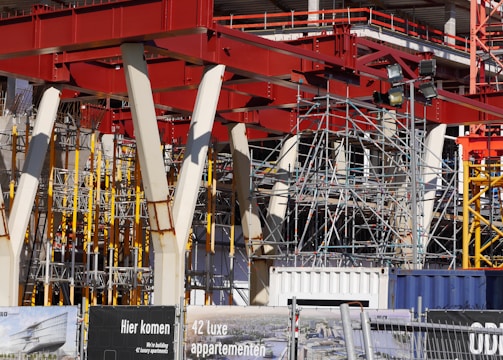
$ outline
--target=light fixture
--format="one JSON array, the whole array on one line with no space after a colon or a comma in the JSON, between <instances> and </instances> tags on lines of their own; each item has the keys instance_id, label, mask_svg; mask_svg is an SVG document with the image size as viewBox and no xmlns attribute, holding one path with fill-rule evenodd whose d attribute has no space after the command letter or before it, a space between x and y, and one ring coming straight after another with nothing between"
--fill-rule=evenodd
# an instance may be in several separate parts
<instances>
[{"instance_id":1,"label":"light fixture","mask_svg":"<svg viewBox=\"0 0 503 360\"><path fill-rule=\"evenodd\" d=\"M435 76L436 72L436 61L435 59L432 59L428 60L421 60L419 64L419 76L423 77L428 76Z\"/></svg>"},{"instance_id":2,"label":"light fixture","mask_svg":"<svg viewBox=\"0 0 503 360\"><path fill-rule=\"evenodd\" d=\"M427 100L434 98L438 96L438 93L436 88L433 83L434 82L428 81L430 82L426 82L419 85L419 90Z\"/></svg>"},{"instance_id":3,"label":"light fixture","mask_svg":"<svg viewBox=\"0 0 503 360\"><path fill-rule=\"evenodd\" d=\"M388 101L387 96L387 94L376 91L374 91L373 94L373 101L374 103L379 105L384 103Z\"/></svg>"},{"instance_id":4,"label":"light fixture","mask_svg":"<svg viewBox=\"0 0 503 360\"><path fill-rule=\"evenodd\" d=\"M393 84L399 82L403 81L403 75L401 66L398 64L387 65L387 70L388 78L389 82Z\"/></svg>"},{"instance_id":5,"label":"light fixture","mask_svg":"<svg viewBox=\"0 0 503 360\"><path fill-rule=\"evenodd\" d=\"M403 86L395 86L397 87L392 87L388 92L389 105L395 107L399 107L403 104L404 100L404 90Z\"/></svg>"}]
</instances>

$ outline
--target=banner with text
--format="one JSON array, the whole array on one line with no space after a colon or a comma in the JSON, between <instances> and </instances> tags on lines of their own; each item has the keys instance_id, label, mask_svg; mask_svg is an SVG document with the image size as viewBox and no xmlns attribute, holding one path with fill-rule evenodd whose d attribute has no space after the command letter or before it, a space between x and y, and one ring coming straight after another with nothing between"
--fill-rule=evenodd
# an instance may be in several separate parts
<instances>
[{"instance_id":1,"label":"banner with text","mask_svg":"<svg viewBox=\"0 0 503 360\"><path fill-rule=\"evenodd\" d=\"M20 359L39 358L35 355L39 353L50 358L71 360L77 358L78 312L77 306L55 306L49 307L35 306L33 307L0 307L0 358L16 358Z\"/></svg>"},{"instance_id":2,"label":"banner with text","mask_svg":"<svg viewBox=\"0 0 503 360\"><path fill-rule=\"evenodd\" d=\"M450 310L429 310L427 313L428 322L443 324L444 328L440 330L433 331L428 333L427 352L429 358L446 358L446 354L452 355L459 360L468 359L472 360L495 358L503 358L503 324L503 312L499 311L481 310L462 310L458 311ZM460 326L473 328L473 332L456 329L456 326ZM498 332L500 334L490 333L490 331Z\"/></svg>"},{"instance_id":3,"label":"banner with text","mask_svg":"<svg viewBox=\"0 0 503 360\"><path fill-rule=\"evenodd\" d=\"M164 359L174 359L174 347L173 349L176 307L164 306L119 306L115 307L109 306L104 307L98 306L92 306L89 313L88 359L117 360Z\"/></svg>"},{"instance_id":4,"label":"banner with text","mask_svg":"<svg viewBox=\"0 0 503 360\"><path fill-rule=\"evenodd\" d=\"M242 359L269 358L288 359L289 349L294 348L298 355L307 358L318 359L341 356L345 356L346 351L339 308L320 308L312 309L299 307L299 312L294 321L295 327L292 334L292 327L291 310L287 307L195 306L187 306L185 350L186 359ZM406 310L369 310L370 316L392 319L410 320L410 312ZM386 344L398 341L392 334L380 334L379 343ZM351 310L351 319L359 321L361 308L355 308ZM363 344L355 339L355 346L359 353L363 353ZM398 358L401 353L394 351L388 355ZM383 354L388 350L379 348L375 349ZM292 338L295 343L292 347Z\"/></svg>"}]
</instances>

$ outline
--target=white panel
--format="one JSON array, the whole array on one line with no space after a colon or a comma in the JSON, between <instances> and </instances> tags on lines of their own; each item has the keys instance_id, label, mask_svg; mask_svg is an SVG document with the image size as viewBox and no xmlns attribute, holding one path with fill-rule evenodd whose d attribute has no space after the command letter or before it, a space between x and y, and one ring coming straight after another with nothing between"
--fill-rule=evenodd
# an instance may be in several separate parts
<instances>
[{"instance_id":1,"label":"white panel","mask_svg":"<svg viewBox=\"0 0 503 360\"><path fill-rule=\"evenodd\" d=\"M296 296L297 302L308 301L300 306L336 306L332 304L342 301L360 301L368 303L368 308L377 309L388 308L388 287L389 277L387 268L306 268L274 267L270 270L270 283L269 306L287 306L289 300ZM323 301L316 305L316 300Z\"/></svg>"}]
</instances>

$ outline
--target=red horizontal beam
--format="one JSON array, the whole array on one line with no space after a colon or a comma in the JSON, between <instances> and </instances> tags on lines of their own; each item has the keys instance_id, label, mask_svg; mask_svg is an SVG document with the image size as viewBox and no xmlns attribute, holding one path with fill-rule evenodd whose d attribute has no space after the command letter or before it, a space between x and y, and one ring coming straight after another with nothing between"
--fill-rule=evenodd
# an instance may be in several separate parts
<instances>
[{"instance_id":1,"label":"red horizontal beam","mask_svg":"<svg viewBox=\"0 0 503 360\"><path fill-rule=\"evenodd\" d=\"M74 7L53 11L41 11L25 16L0 20L0 36L2 43L0 50L0 59L22 56L45 54L57 52L94 49L119 45L124 42L133 41L145 41L182 31L198 31L198 28L205 28L211 25L213 1L204 0L131 0L129 1L104 2L90 6Z\"/></svg>"},{"instance_id":2,"label":"red horizontal beam","mask_svg":"<svg viewBox=\"0 0 503 360\"><path fill-rule=\"evenodd\" d=\"M137 1L131 0L49 12L39 12L29 16L0 21L0 36L3 42L0 53L0 72L17 74L23 77L50 82L58 82L104 96L127 96L123 71L114 70L120 63L118 47L122 42L145 41L148 57L148 66L154 92L172 92L159 98L158 107L171 111L190 112L201 73L201 67L186 66L185 62L197 65L224 64L227 70L226 80L230 81L235 75L253 84L225 84L217 111L229 119L255 119L249 123L260 125L260 113L271 107L277 109L290 109L299 90L301 96L324 94L328 83L332 94L344 97L370 97L374 90L387 88L385 69L374 65L376 59L384 58L400 63L404 68L407 77L413 77L420 57L392 49L384 45L351 36L348 27L335 28L335 35L305 39L290 43L272 41L211 23L212 2L201 0L151 0ZM501 121L503 112L499 104L488 104L446 92L439 92L441 96L427 111L427 120L449 123L461 123ZM331 78L346 81L358 80L357 84L333 82ZM363 46L369 51L363 57L358 50ZM181 61L169 61L165 57ZM279 129L288 127L280 124Z\"/></svg>"},{"instance_id":3,"label":"red horizontal beam","mask_svg":"<svg viewBox=\"0 0 503 360\"><path fill-rule=\"evenodd\" d=\"M468 136L462 136L457 138L456 142L462 146L463 150L462 159L466 161L474 160L476 163L483 159L490 158L500 158L503 154L503 136L481 136L472 134Z\"/></svg>"}]
</instances>

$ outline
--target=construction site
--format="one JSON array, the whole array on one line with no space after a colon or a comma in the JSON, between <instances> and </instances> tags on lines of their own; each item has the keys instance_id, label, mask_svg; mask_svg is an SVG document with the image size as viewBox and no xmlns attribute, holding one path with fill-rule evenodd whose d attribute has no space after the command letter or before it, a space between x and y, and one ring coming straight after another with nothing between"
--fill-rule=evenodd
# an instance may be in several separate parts
<instances>
[{"instance_id":1,"label":"construction site","mask_svg":"<svg viewBox=\"0 0 503 360\"><path fill-rule=\"evenodd\" d=\"M503 105L501 88L501 4L487 1L395 1L348 3L338 0L259 1L91 0L83 1L0 1L1 124L0 129L2 210L1 265L3 276L1 306L66 305L175 305L182 297L186 304L267 305L271 267L424 269L463 270L498 269L503 266L501 173Z\"/></svg>"}]
</instances>

